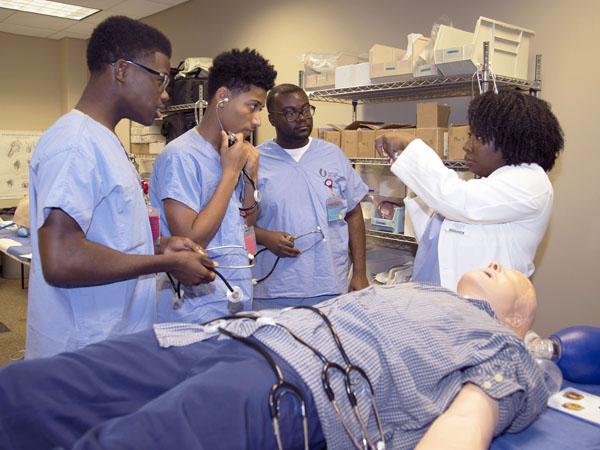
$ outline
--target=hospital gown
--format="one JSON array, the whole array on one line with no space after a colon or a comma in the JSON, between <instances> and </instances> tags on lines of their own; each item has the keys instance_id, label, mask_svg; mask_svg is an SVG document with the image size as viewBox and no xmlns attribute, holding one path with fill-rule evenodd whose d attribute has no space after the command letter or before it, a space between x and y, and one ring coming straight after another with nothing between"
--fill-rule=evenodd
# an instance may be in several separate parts
<instances>
[{"instance_id":1,"label":"hospital gown","mask_svg":"<svg viewBox=\"0 0 600 450\"><path fill-rule=\"evenodd\" d=\"M196 212L203 210L212 197L221 178L222 168L219 155L211 144L198 134L195 127L168 144L156 158L150 181L150 199L153 206L160 208L160 227L162 236L172 236L164 210L163 200L167 198L177 200ZM171 306L174 298L173 288L165 275L159 278L159 321L176 321L200 323L230 313L227 296L227 287L218 277L211 283L192 286L182 286L184 303L180 309L173 310ZM244 224L238 208L242 206L239 198L242 187L241 180L232 194L224 217L220 226L206 248L228 245L244 246ZM243 309L250 309L252 292L251 273L249 268L239 269L230 269L224 268L218 270L232 286L238 286L243 291ZM211 251L207 253L222 266L237 266L248 265L247 252L242 248Z\"/></svg>"},{"instance_id":2,"label":"hospital gown","mask_svg":"<svg viewBox=\"0 0 600 450\"><path fill-rule=\"evenodd\" d=\"M0 370L0 448L48 448L59 445L68 448L134 448L154 449L171 448L276 448L267 400L276 376L264 357L254 349L193 324L155 324L155 332L164 348L160 348L152 332L143 332L96 344L74 353L66 353L50 359L13 363ZM486 301L467 300L443 288L407 283L394 286L374 286L323 302L317 306L329 317L351 361L366 371L373 386L388 449L413 449L435 419L450 406L465 382L474 383L499 402L499 422L494 434L521 431L543 412L549 394L539 370L521 339L498 322ZM322 361L278 326L257 324L248 318L227 323L227 329L263 343L282 370L285 380L297 385L306 400L311 448L344 449L354 448L323 390L321 379ZM319 315L309 310L269 310L262 313L287 326L331 360L344 365L331 334ZM280 414L284 448L303 448L298 402L285 395ZM355 385L360 411L374 440L380 438L367 394L362 384ZM332 375L332 385L343 414L355 436L361 436L338 376Z\"/></svg>"},{"instance_id":3,"label":"hospital gown","mask_svg":"<svg viewBox=\"0 0 600 450\"><path fill-rule=\"evenodd\" d=\"M148 216L142 195L139 177L121 143L112 131L81 112L74 110L59 119L40 139L31 159L30 172L30 215L33 256L31 267L28 302L26 358L49 356L68 350L74 350L104 339L149 328L154 321L155 293L155 275L149 275L123 281L88 287L57 287L49 285L44 278L41 265L37 231L44 223L52 208L59 208L76 221L88 240L128 254L153 254L154 250Z\"/></svg>"},{"instance_id":4,"label":"hospital gown","mask_svg":"<svg viewBox=\"0 0 600 450\"><path fill-rule=\"evenodd\" d=\"M256 225L270 231L279 231L299 235L321 228L326 239L296 258L281 258L271 276L254 287L254 297L263 299L292 298L302 299L326 295L337 295L348 291L349 258L348 253L348 226L345 220L339 219L328 221L327 203L334 193L341 204L341 217L357 206L369 189L350 164L343 152L336 146L323 140L311 138L309 147L298 162L272 140L259 146L260 156L258 188L262 196ZM277 256L267 251L258 256L253 272L254 278L260 278L269 272ZM303 250L321 238L319 234L312 234L296 241L295 247ZM325 184L331 181L332 188Z\"/></svg>"}]
</instances>

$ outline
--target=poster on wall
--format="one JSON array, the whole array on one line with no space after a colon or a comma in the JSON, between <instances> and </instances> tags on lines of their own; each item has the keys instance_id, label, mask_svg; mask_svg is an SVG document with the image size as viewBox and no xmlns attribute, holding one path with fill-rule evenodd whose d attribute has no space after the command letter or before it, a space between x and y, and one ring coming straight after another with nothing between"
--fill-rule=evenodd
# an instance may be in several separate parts
<instances>
[{"instance_id":1,"label":"poster on wall","mask_svg":"<svg viewBox=\"0 0 600 450\"><path fill-rule=\"evenodd\" d=\"M0 130L0 156L1 160L0 169L0 199L12 199L24 197L28 195L28 187L29 165L33 151L38 140L42 133L41 131L20 131Z\"/></svg>"}]
</instances>

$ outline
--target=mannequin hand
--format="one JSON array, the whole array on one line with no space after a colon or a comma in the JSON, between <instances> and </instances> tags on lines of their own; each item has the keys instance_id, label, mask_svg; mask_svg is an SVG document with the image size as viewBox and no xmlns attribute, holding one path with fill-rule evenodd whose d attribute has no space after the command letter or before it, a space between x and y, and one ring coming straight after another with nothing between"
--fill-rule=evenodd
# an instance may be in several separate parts
<instances>
[{"instance_id":1,"label":"mannequin hand","mask_svg":"<svg viewBox=\"0 0 600 450\"><path fill-rule=\"evenodd\" d=\"M394 163L399 153L405 149L416 137L410 134L401 132L393 132L382 135L375 140L375 147L380 156L387 159L392 164Z\"/></svg>"},{"instance_id":2,"label":"mannequin hand","mask_svg":"<svg viewBox=\"0 0 600 450\"><path fill-rule=\"evenodd\" d=\"M228 140L228 135L223 131L221 131L221 136L220 159L223 173L227 172L235 174L238 176L242 169L246 165L249 155L249 146L252 147L243 138L243 134L236 134L237 142L230 147Z\"/></svg>"},{"instance_id":3,"label":"mannequin hand","mask_svg":"<svg viewBox=\"0 0 600 450\"><path fill-rule=\"evenodd\" d=\"M264 244L271 252L280 257L297 257L301 252L300 250L294 247L294 238L289 233L281 232L265 232L265 242Z\"/></svg>"}]
</instances>

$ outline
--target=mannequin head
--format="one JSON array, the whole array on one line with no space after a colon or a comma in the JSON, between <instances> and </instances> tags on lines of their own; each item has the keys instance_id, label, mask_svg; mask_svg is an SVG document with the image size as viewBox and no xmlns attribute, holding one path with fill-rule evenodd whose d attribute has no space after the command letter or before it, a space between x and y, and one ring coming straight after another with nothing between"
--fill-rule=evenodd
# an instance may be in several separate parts
<instances>
[{"instance_id":1,"label":"mannequin head","mask_svg":"<svg viewBox=\"0 0 600 450\"><path fill-rule=\"evenodd\" d=\"M468 272L462 276L458 284L457 291L463 297L486 300L495 312L499 320L523 339L527 331L531 329L535 317L537 304L535 291L529 279L520 272L503 268L498 262L492 262L487 268L475 271Z\"/></svg>"}]
</instances>

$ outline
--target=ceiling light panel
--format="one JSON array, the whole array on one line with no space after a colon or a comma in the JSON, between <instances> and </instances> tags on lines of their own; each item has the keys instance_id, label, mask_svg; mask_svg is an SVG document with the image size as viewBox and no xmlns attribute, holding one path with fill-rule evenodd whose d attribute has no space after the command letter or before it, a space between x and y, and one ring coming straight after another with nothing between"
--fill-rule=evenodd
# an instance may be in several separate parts
<instances>
[{"instance_id":1,"label":"ceiling light panel","mask_svg":"<svg viewBox=\"0 0 600 450\"><path fill-rule=\"evenodd\" d=\"M44 0L0 0L0 7L39 14L76 20L80 20L100 10L75 5L71 5L63 3Z\"/></svg>"}]
</instances>

